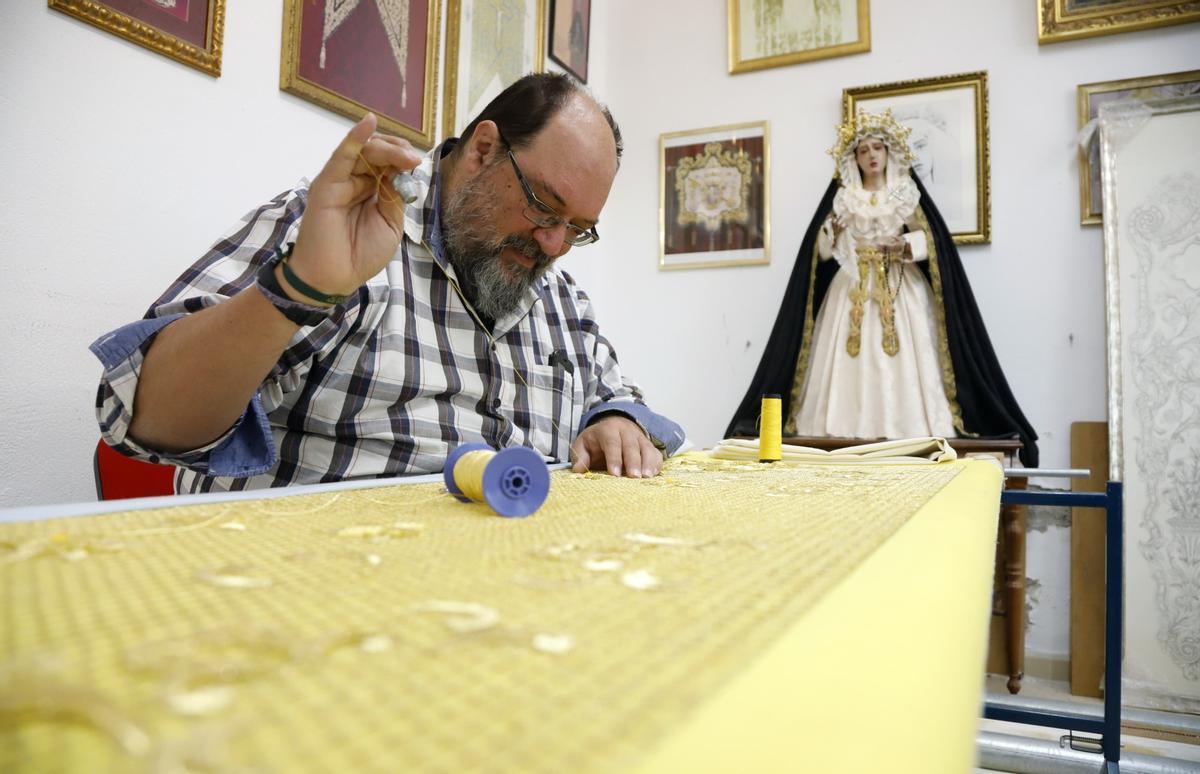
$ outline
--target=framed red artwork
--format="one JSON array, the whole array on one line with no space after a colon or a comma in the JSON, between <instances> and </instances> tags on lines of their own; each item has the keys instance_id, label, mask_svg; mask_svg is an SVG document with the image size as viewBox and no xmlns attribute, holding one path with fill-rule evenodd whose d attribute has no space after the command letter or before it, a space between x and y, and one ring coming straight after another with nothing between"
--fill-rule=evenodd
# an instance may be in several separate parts
<instances>
[{"instance_id":1,"label":"framed red artwork","mask_svg":"<svg viewBox=\"0 0 1200 774\"><path fill-rule=\"evenodd\" d=\"M48 7L79 19L125 39L216 77L220 75L225 0L48 0Z\"/></svg>"},{"instance_id":2,"label":"framed red artwork","mask_svg":"<svg viewBox=\"0 0 1200 774\"><path fill-rule=\"evenodd\" d=\"M763 264L769 263L769 128L766 121L761 121L660 134L660 235L659 268L665 270Z\"/></svg>"},{"instance_id":3,"label":"framed red artwork","mask_svg":"<svg viewBox=\"0 0 1200 774\"><path fill-rule=\"evenodd\" d=\"M357 119L370 110L379 118L379 129L397 134L424 148L432 147L435 136L435 86L440 24L438 0L285 0L280 88L333 111Z\"/></svg>"},{"instance_id":4,"label":"framed red artwork","mask_svg":"<svg viewBox=\"0 0 1200 774\"><path fill-rule=\"evenodd\" d=\"M590 35L590 10L591 0L550 0L550 12L549 57L582 82L587 82Z\"/></svg>"}]
</instances>

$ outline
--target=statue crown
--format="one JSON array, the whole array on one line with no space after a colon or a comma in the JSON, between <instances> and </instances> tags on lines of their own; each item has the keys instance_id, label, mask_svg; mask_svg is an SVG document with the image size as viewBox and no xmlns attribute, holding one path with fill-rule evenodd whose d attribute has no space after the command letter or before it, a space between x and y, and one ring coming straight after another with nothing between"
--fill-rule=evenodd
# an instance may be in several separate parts
<instances>
[{"instance_id":1,"label":"statue crown","mask_svg":"<svg viewBox=\"0 0 1200 774\"><path fill-rule=\"evenodd\" d=\"M870 113L860 108L855 115L837 128L837 143L827 151L839 165L845 154L852 153L862 139L869 136L881 137L895 157L911 164L915 159L908 145L908 140L911 130L897 122L889 108L881 113Z\"/></svg>"}]
</instances>

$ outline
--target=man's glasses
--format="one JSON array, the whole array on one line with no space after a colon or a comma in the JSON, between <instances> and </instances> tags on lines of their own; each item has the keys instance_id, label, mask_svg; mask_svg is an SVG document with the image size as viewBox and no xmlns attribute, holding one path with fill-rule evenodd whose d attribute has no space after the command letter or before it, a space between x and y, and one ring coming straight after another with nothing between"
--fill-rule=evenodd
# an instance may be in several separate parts
<instances>
[{"instance_id":1,"label":"man's glasses","mask_svg":"<svg viewBox=\"0 0 1200 774\"><path fill-rule=\"evenodd\" d=\"M518 165L510 145L507 154L527 201L523 211L524 216L538 228L553 228L563 223L566 227L565 240L573 246L582 246L598 241L599 236L595 226L587 229L582 229L574 225L561 216L556 210L543 202L535 195ZM501 135L501 140L508 144Z\"/></svg>"}]
</instances>

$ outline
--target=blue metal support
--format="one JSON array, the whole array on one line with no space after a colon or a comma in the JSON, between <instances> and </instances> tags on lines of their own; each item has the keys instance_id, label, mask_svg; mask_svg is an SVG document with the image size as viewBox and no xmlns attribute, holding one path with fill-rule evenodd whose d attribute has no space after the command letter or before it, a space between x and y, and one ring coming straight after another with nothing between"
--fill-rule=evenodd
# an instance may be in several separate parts
<instances>
[{"instance_id":1,"label":"blue metal support","mask_svg":"<svg viewBox=\"0 0 1200 774\"><path fill-rule=\"evenodd\" d=\"M1001 493L1001 503L1019 505L1052 505L1099 508L1105 509L1106 526L1104 711L1102 719L1077 714L1017 709L988 702L984 706L984 718L1100 734L1105 774L1119 774L1123 598L1123 491L1121 482L1109 481L1105 493L1050 492L1018 490L1006 490Z\"/></svg>"}]
</instances>

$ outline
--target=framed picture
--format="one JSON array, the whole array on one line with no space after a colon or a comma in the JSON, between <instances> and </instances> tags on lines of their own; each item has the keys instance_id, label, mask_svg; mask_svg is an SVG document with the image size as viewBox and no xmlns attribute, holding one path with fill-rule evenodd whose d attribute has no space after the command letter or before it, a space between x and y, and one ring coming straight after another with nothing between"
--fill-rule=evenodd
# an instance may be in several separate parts
<instances>
[{"instance_id":1,"label":"framed picture","mask_svg":"<svg viewBox=\"0 0 1200 774\"><path fill-rule=\"evenodd\" d=\"M590 10L591 0L550 0L550 39L549 54L552 59L582 82L587 83L590 34Z\"/></svg>"},{"instance_id":2,"label":"framed picture","mask_svg":"<svg viewBox=\"0 0 1200 774\"><path fill-rule=\"evenodd\" d=\"M762 264L769 263L769 191L767 185L769 169L769 123L762 121L662 134L660 138L660 270Z\"/></svg>"},{"instance_id":3,"label":"framed picture","mask_svg":"<svg viewBox=\"0 0 1200 774\"><path fill-rule=\"evenodd\" d=\"M729 72L739 73L820 59L870 51L869 0L727 0L728 26Z\"/></svg>"},{"instance_id":4,"label":"framed picture","mask_svg":"<svg viewBox=\"0 0 1200 774\"><path fill-rule=\"evenodd\" d=\"M216 77L220 77L225 0L160 0L156 2L145 0L48 0L48 7L82 20L137 44Z\"/></svg>"},{"instance_id":5,"label":"framed picture","mask_svg":"<svg viewBox=\"0 0 1200 774\"><path fill-rule=\"evenodd\" d=\"M1077 105L1079 126L1081 130L1090 122L1097 119L1101 105L1119 100L1130 99L1146 100L1187 96L1200 94L1200 70L1169 74L1079 85L1077 89ZM1082 147L1079 152L1080 184L1080 213L1082 226L1102 223L1101 181L1100 177L1099 142L1091 142L1085 151Z\"/></svg>"},{"instance_id":6,"label":"framed picture","mask_svg":"<svg viewBox=\"0 0 1200 774\"><path fill-rule=\"evenodd\" d=\"M443 102L443 137L458 136L465 127L500 92L527 73L544 70L545 0L447 0L445 79Z\"/></svg>"},{"instance_id":7,"label":"framed picture","mask_svg":"<svg viewBox=\"0 0 1200 774\"><path fill-rule=\"evenodd\" d=\"M1038 44L1043 44L1197 21L1200 20L1200 1L1158 0L1035 0L1038 4Z\"/></svg>"},{"instance_id":8,"label":"framed picture","mask_svg":"<svg viewBox=\"0 0 1200 774\"><path fill-rule=\"evenodd\" d=\"M431 147L435 138L436 63L439 46L439 0L284 0L283 38L280 81L281 89L356 120L370 110L377 115L379 129L403 136L419 147Z\"/></svg>"},{"instance_id":9,"label":"framed picture","mask_svg":"<svg viewBox=\"0 0 1200 774\"><path fill-rule=\"evenodd\" d=\"M986 71L844 89L843 94L843 121L860 109L875 113L890 109L898 122L911 129L910 147L916 157L913 168L941 213L956 244L985 244L990 242L990 196L989 143Z\"/></svg>"}]
</instances>

